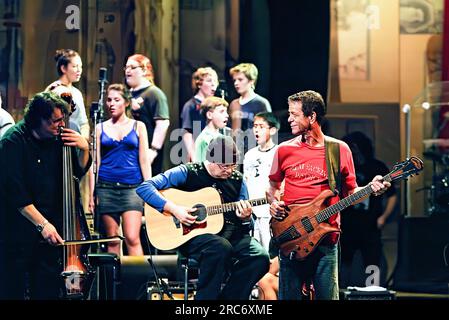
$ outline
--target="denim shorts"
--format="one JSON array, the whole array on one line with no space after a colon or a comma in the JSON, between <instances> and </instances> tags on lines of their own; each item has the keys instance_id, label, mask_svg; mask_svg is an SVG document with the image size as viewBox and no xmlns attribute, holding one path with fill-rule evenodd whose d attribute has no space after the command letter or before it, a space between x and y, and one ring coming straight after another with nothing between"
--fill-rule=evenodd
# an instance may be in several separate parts
<instances>
[{"instance_id":1,"label":"denim shorts","mask_svg":"<svg viewBox=\"0 0 449 320\"><path fill-rule=\"evenodd\" d=\"M143 212L144 201L137 195L136 190L138 185L129 185L118 183L111 183L99 182L96 187L97 203L97 212L101 214L107 214L122 213L126 211L138 211Z\"/></svg>"}]
</instances>

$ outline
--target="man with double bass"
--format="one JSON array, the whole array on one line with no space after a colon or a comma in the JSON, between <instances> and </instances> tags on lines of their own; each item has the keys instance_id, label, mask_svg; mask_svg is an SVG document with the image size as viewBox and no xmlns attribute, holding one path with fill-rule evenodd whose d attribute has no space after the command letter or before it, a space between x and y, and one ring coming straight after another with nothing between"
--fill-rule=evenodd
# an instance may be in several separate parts
<instances>
[{"instance_id":1,"label":"man with double bass","mask_svg":"<svg viewBox=\"0 0 449 320\"><path fill-rule=\"evenodd\" d=\"M2 171L0 178L1 220L0 245L2 246L0 263L2 267L0 286L3 290L1 299L61 299L65 284L61 276L62 268L62 247L57 245L65 242L62 238L63 218L62 212L63 204L63 145L71 147L73 173L78 179L86 173L91 163L88 141L75 131L65 127L64 119L68 112L69 104L53 92L42 92L35 95L29 102L25 111L24 119L8 131L0 142L0 167Z\"/></svg>"},{"instance_id":2,"label":"man with double bass","mask_svg":"<svg viewBox=\"0 0 449 320\"><path fill-rule=\"evenodd\" d=\"M325 190L330 190L330 180L342 182L335 185L341 185L341 198L363 189L357 186L353 160L351 152L347 144L341 141L325 136L320 128L324 119L325 111L324 101L319 93L311 90L299 92L288 97L289 113L288 119L292 132L296 137L279 145L273 160L268 197L271 201L270 212L273 217L272 226L275 235L275 229L276 221L284 219L291 214L289 204L308 204ZM313 283L316 299L338 300L338 232L332 232L327 234L313 251L303 259L297 259L296 252L287 256L280 251L279 300L300 300L303 285ZM339 174L330 174L326 159L332 156L326 156L327 149L330 144L336 146L334 159L340 158L336 167ZM392 184L382 180L382 176L375 176L371 183L372 190L378 195L384 192ZM339 214L331 217L327 222L334 227L339 227ZM282 201L274 196L280 191L282 181L286 182ZM282 242L283 238L274 236L274 241Z\"/></svg>"}]
</instances>

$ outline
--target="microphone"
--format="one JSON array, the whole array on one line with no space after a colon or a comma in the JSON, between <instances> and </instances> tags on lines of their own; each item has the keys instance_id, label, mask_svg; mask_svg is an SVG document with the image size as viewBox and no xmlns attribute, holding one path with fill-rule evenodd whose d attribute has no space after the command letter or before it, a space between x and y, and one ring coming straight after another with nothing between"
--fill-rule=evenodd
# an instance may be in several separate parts
<instances>
[{"instance_id":1,"label":"microphone","mask_svg":"<svg viewBox=\"0 0 449 320\"><path fill-rule=\"evenodd\" d=\"M224 80L219 80L219 84L216 90L215 95L215 96L219 97L223 99L225 99L228 97L227 86L226 81Z\"/></svg>"},{"instance_id":2,"label":"microphone","mask_svg":"<svg viewBox=\"0 0 449 320\"><path fill-rule=\"evenodd\" d=\"M99 109L99 105L98 102L94 101L91 103L90 114L91 119L97 120L96 119L96 113L97 113Z\"/></svg>"},{"instance_id":3,"label":"microphone","mask_svg":"<svg viewBox=\"0 0 449 320\"><path fill-rule=\"evenodd\" d=\"M103 82L108 83L107 78L107 68L106 68L103 67L99 69L99 82Z\"/></svg>"}]
</instances>

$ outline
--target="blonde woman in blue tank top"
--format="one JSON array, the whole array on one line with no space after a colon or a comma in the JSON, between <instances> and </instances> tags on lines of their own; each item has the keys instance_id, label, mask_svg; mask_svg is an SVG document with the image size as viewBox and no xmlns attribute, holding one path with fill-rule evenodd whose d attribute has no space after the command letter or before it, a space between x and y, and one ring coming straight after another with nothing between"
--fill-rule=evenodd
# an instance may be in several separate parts
<instances>
[{"instance_id":1,"label":"blonde woman in blue tank top","mask_svg":"<svg viewBox=\"0 0 449 320\"><path fill-rule=\"evenodd\" d=\"M97 125L97 140L98 178L96 186L97 202L97 211L101 218L107 236L115 236L119 234L120 220L122 221L122 227L127 250L129 255L143 255L142 245L140 241L141 219L143 211L143 202L135 192L136 187L143 181L151 178L151 167L147 157L148 143L147 132L144 123L129 118L126 114L126 109L130 106L131 96L127 88L121 84L111 84L107 90L107 108L112 118ZM120 255L120 242L111 242L108 246L108 252ZM93 204L93 189L91 195Z\"/></svg>"}]
</instances>

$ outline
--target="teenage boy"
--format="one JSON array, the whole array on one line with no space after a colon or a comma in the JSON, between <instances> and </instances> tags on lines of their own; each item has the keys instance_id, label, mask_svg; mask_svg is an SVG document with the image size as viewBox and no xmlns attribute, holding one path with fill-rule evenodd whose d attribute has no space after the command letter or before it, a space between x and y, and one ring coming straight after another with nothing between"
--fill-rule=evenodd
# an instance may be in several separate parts
<instances>
[{"instance_id":1,"label":"teenage boy","mask_svg":"<svg viewBox=\"0 0 449 320\"><path fill-rule=\"evenodd\" d=\"M277 140L276 136L280 126L279 120L270 112L257 113L254 119L253 131L257 146L251 149L245 154L243 162L244 176L245 181L248 187L248 191L250 199L260 198L265 197L265 192L269 187L269 175L277 145L274 140ZM269 252L269 244L271 236L270 229L270 220L271 216L269 210L269 204L261 206L254 207L253 211L256 217L254 232L254 236L262 245Z\"/></svg>"},{"instance_id":2,"label":"teenage boy","mask_svg":"<svg viewBox=\"0 0 449 320\"><path fill-rule=\"evenodd\" d=\"M221 135L220 130L226 127L229 117L227 110L228 104L224 99L217 97L212 96L205 99L201 104L201 112L206 119L206 127L202 131L195 142L195 158L196 162L203 162L206 158L206 152L209 144L212 139L217 137L217 136Z\"/></svg>"}]
</instances>

